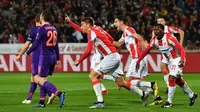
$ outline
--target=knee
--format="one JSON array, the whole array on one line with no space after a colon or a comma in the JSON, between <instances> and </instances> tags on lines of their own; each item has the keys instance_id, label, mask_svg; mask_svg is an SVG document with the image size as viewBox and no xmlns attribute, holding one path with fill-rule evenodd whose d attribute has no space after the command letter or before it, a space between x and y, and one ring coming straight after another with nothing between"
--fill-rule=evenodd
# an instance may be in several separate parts
<instances>
[{"instance_id":1,"label":"knee","mask_svg":"<svg viewBox=\"0 0 200 112\"><path fill-rule=\"evenodd\" d=\"M161 63L160 66L161 71L166 71L167 69L167 65L165 63Z\"/></svg>"},{"instance_id":2,"label":"knee","mask_svg":"<svg viewBox=\"0 0 200 112\"><path fill-rule=\"evenodd\" d=\"M170 75L168 79L169 85L169 86L173 87L176 86L176 77Z\"/></svg>"},{"instance_id":3,"label":"knee","mask_svg":"<svg viewBox=\"0 0 200 112\"><path fill-rule=\"evenodd\" d=\"M116 82L118 86L127 88L127 84L126 81L116 81Z\"/></svg>"},{"instance_id":4,"label":"knee","mask_svg":"<svg viewBox=\"0 0 200 112\"><path fill-rule=\"evenodd\" d=\"M185 82L182 78L183 77L177 77L176 80L176 84L180 86L181 88L183 86Z\"/></svg>"},{"instance_id":5,"label":"knee","mask_svg":"<svg viewBox=\"0 0 200 112\"><path fill-rule=\"evenodd\" d=\"M89 75L90 80L93 81L98 79L99 75L95 72L92 71Z\"/></svg>"}]
</instances>

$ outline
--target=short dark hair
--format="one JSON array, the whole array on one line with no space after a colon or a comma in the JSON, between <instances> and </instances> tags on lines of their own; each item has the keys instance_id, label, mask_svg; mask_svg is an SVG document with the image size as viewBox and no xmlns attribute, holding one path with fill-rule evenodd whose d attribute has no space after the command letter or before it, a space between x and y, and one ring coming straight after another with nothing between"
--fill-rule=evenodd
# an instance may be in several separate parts
<instances>
[{"instance_id":1,"label":"short dark hair","mask_svg":"<svg viewBox=\"0 0 200 112\"><path fill-rule=\"evenodd\" d=\"M164 25L162 24L158 24L154 25L154 27L158 27L163 30L164 30Z\"/></svg>"},{"instance_id":2,"label":"short dark hair","mask_svg":"<svg viewBox=\"0 0 200 112\"><path fill-rule=\"evenodd\" d=\"M35 17L35 22L38 23L40 22L40 14L37 14Z\"/></svg>"},{"instance_id":3,"label":"short dark hair","mask_svg":"<svg viewBox=\"0 0 200 112\"><path fill-rule=\"evenodd\" d=\"M118 19L119 21L123 21L124 24L127 24L127 20L125 16L123 15L118 15L114 17L116 18L114 19Z\"/></svg>"},{"instance_id":4,"label":"short dark hair","mask_svg":"<svg viewBox=\"0 0 200 112\"><path fill-rule=\"evenodd\" d=\"M51 12L50 12L46 10L44 11L43 11L41 15L44 19L44 21L49 22L52 20L52 16Z\"/></svg>"},{"instance_id":5,"label":"short dark hair","mask_svg":"<svg viewBox=\"0 0 200 112\"><path fill-rule=\"evenodd\" d=\"M91 25L92 27L94 25L94 21L92 17L85 17L81 19L81 21Z\"/></svg>"}]
</instances>

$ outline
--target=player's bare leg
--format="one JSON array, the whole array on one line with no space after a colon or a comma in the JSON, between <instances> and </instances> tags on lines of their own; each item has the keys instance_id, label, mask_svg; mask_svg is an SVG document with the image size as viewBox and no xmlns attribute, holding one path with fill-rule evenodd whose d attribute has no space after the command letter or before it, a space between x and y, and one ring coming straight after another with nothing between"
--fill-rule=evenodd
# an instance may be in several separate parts
<instances>
[{"instance_id":1,"label":"player's bare leg","mask_svg":"<svg viewBox=\"0 0 200 112\"><path fill-rule=\"evenodd\" d=\"M162 72L164 76L164 80L167 86L167 88L165 92L165 94L168 94L168 83L169 85L168 81L169 75L168 65L166 63L162 63L162 61L160 65L161 71Z\"/></svg>"},{"instance_id":2,"label":"player's bare leg","mask_svg":"<svg viewBox=\"0 0 200 112\"><path fill-rule=\"evenodd\" d=\"M105 107L102 93L101 86L101 81L100 81L98 73L97 73L93 70L92 70L89 75L89 77L92 83L93 87L94 90L97 98L97 103L96 101L95 105L88 107L92 109L97 108L104 108Z\"/></svg>"},{"instance_id":3,"label":"player's bare leg","mask_svg":"<svg viewBox=\"0 0 200 112\"><path fill-rule=\"evenodd\" d=\"M31 83L28 96L24 101L21 102L24 104L31 104L32 97L37 87L37 83L34 82L32 74L31 75Z\"/></svg>"},{"instance_id":4,"label":"player's bare leg","mask_svg":"<svg viewBox=\"0 0 200 112\"><path fill-rule=\"evenodd\" d=\"M143 102L143 105L146 106L147 106L147 99L149 95L148 93L143 91L136 86L132 84L131 85L131 81L125 81L123 77L117 77L115 81L117 84L118 85L127 89L128 90L137 94L140 95Z\"/></svg>"}]
</instances>

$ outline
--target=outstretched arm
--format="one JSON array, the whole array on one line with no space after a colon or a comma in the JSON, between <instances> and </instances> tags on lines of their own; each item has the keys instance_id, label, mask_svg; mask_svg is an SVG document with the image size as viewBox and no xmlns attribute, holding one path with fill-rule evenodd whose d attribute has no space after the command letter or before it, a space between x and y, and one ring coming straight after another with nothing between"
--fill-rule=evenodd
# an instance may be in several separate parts
<instances>
[{"instance_id":1,"label":"outstretched arm","mask_svg":"<svg viewBox=\"0 0 200 112\"><path fill-rule=\"evenodd\" d=\"M138 61L137 59L137 64L140 64L140 61L149 53L152 48L149 44L146 49L143 51L139 57Z\"/></svg>"},{"instance_id":2,"label":"outstretched arm","mask_svg":"<svg viewBox=\"0 0 200 112\"><path fill-rule=\"evenodd\" d=\"M77 66L85 59L91 54L93 46L93 41L91 40L89 40L87 44L87 46L85 52L81 55L80 59L74 62L74 65Z\"/></svg>"},{"instance_id":3,"label":"outstretched arm","mask_svg":"<svg viewBox=\"0 0 200 112\"><path fill-rule=\"evenodd\" d=\"M79 27L81 26L79 26L72 21L71 20L67 14L65 18L73 28L78 31L82 32L81 28Z\"/></svg>"}]
</instances>

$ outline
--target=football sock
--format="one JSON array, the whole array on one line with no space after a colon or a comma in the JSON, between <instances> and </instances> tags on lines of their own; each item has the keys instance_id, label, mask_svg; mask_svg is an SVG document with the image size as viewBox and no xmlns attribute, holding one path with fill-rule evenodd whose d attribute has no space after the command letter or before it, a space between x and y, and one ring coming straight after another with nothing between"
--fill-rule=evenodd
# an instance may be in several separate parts
<instances>
[{"instance_id":1,"label":"football sock","mask_svg":"<svg viewBox=\"0 0 200 112\"><path fill-rule=\"evenodd\" d=\"M116 80L112 77L114 76L109 75L105 75L104 74L103 79L107 80L111 80L114 81Z\"/></svg>"},{"instance_id":2,"label":"football sock","mask_svg":"<svg viewBox=\"0 0 200 112\"><path fill-rule=\"evenodd\" d=\"M37 87L37 84L35 82L31 82L31 83L28 96L26 100L31 100L32 99L32 95L33 95Z\"/></svg>"},{"instance_id":3,"label":"football sock","mask_svg":"<svg viewBox=\"0 0 200 112\"><path fill-rule=\"evenodd\" d=\"M104 84L100 83L101 87L101 90L104 91L107 89L105 87Z\"/></svg>"},{"instance_id":4,"label":"football sock","mask_svg":"<svg viewBox=\"0 0 200 112\"><path fill-rule=\"evenodd\" d=\"M183 92L188 94L189 98L192 98L194 93L189 87L187 83L182 79L181 79L180 83L178 85L182 88Z\"/></svg>"},{"instance_id":5,"label":"football sock","mask_svg":"<svg viewBox=\"0 0 200 112\"><path fill-rule=\"evenodd\" d=\"M58 89L57 91L57 88L51 83L47 81L45 81L43 85L47 91L48 91L55 94L60 97L61 93Z\"/></svg>"},{"instance_id":6,"label":"football sock","mask_svg":"<svg viewBox=\"0 0 200 112\"><path fill-rule=\"evenodd\" d=\"M103 98L101 89L100 80L95 80L97 81L92 81L93 88L97 97L97 101L99 102L103 102Z\"/></svg>"},{"instance_id":7,"label":"football sock","mask_svg":"<svg viewBox=\"0 0 200 112\"><path fill-rule=\"evenodd\" d=\"M127 87L129 90L129 91L139 94L141 96L143 96L143 91L136 86L131 84L131 82L129 81L127 81Z\"/></svg>"},{"instance_id":8,"label":"football sock","mask_svg":"<svg viewBox=\"0 0 200 112\"><path fill-rule=\"evenodd\" d=\"M48 96L50 97L52 93L49 91L47 91Z\"/></svg>"},{"instance_id":9,"label":"football sock","mask_svg":"<svg viewBox=\"0 0 200 112\"><path fill-rule=\"evenodd\" d=\"M170 103L172 103L172 99L174 95L176 88L176 80L172 78L169 78L169 82L168 91L168 97L167 101Z\"/></svg>"},{"instance_id":10,"label":"football sock","mask_svg":"<svg viewBox=\"0 0 200 112\"><path fill-rule=\"evenodd\" d=\"M164 71L163 73L164 77L164 80L168 87L169 84L168 81L169 76L169 72L168 71Z\"/></svg>"},{"instance_id":11,"label":"football sock","mask_svg":"<svg viewBox=\"0 0 200 112\"><path fill-rule=\"evenodd\" d=\"M151 82L144 81L138 80L131 80L131 84L136 86L139 87L151 87Z\"/></svg>"},{"instance_id":12,"label":"football sock","mask_svg":"<svg viewBox=\"0 0 200 112\"><path fill-rule=\"evenodd\" d=\"M44 104L46 95L46 90L43 86L39 85L40 87L40 102L38 103L43 104Z\"/></svg>"}]
</instances>

